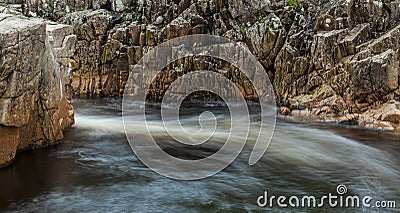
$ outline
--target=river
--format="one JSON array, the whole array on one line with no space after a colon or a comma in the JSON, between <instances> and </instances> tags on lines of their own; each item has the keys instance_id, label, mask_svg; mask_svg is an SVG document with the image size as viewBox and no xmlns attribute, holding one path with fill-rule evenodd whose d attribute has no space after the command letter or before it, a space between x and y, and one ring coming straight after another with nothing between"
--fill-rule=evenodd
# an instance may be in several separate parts
<instances>
[{"instance_id":1,"label":"river","mask_svg":"<svg viewBox=\"0 0 400 213\"><path fill-rule=\"evenodd\" d=\"M76 99L73 103L76 109L76 123L66 135L62 144L43 149L21 153L12 165L0 171L0 210L26 212L66 212L97 211L118 212L125 211L142 212L260 212L272 209L275 212L322 212L321 208L296 208L260 207L257 203L258 197L264 195L265 190L272 195L296 196L309 195L320 197L329 193L336 193L337 185L347 185L349 195L370 196L378 200L393 200L400 204L400 136L395 134L329 124L300 122L290 118L278 117L275 133L269 149L262 159L255 166L249 166L248 161L252 146L246 146L242 154L226 169L214 176L198 181L177 181L161 176L143 165L135 156L126 139L122 122L120 100L110 99ZM221 145L209 143L194 150L187 150L166 140L163 146L171 152L188 159L208 156L218 150ZM226 113L222 108L212 105L197 105L198 109L206 108L222 115ZM185 119L197 121L197 114L186 112ZM362 210L386 212L390 209L366 209ZM323 211L338 211L325 205ZM350 208L344 210L357 212L362 209ZM152 122L151 125L161 126L162 122Z\"/></svg>"}]
</instances>

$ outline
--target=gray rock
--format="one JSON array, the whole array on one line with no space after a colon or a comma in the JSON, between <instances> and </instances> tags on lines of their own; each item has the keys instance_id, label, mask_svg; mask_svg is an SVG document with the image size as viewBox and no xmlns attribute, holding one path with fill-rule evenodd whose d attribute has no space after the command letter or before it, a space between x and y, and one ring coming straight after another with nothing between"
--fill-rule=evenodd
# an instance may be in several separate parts
<instances>
[{"instance_id":1,"label":"gray rock","mask_svg":"<svg viewBox=\"0 0 400 213\"><path fill-rule=\"evenodd\" d=\"M167 1L112 0L108 2L103 0L77 1L56 1L51 4L34 0L24 0L24 14L45 17L70 25L78 40L75 46L76 51L71 61L73 65L73 93L77 96L122 96L129 73L143 55L162 42L182 36L201 33L223 36L247 46L262 64L274 84L279 103L290 108L293 115L300 114L322 120L363 125L379 120L372 116L363 116L370 110L382 106L385 102L393 100L399 101L400 96L398 67L400 43L400 13L398 1L387 2L362 0L316 1L300 1L299 6L287 6L284 1L273 0L229 1L199 1L195 0ZM150 96L156 101L175 78L193 67L220 71L240 85L243 93L249 99L256 99L254 92L237 70L229 68L226 64L207 59L186 59L179 62L179 67L172 69L178 64L172 64L156 82L157 88L153 88ZM15 54L9 54L8 62L4 63L4 72L0 79L0 94L7 94L5 89L11 85L3 79L12 74L10 70L14 69ZM12 43L15 39L10 36L6 42ZM65 51L60 55L69 56L69 52ZM73 49L72 42L65 44ZM369 122L364 122L363 117L368 117ZM55 44L59 45L60 41L54 40Z\"/></svg>"},{"instance_id":2,"label":"gray rock","mask_svg":"<svg viewBox=\"0 0 400 213\"><path fill-rule=\"evenodd\" d=\"M0 138L0 166L6 165L12 161L18 150L44 146L63 140L63 130L67 129L74 123L73 108L70 103L72 96L70 84L71 80L69 74L69 58L74 55L74 44L77 36L72 35L72 27L63 25L46 25L45 20L23 18L15 16L0 14L0 49L1 53L0 62L0 134L8 136Z\"/></svg>"}]
</instances>

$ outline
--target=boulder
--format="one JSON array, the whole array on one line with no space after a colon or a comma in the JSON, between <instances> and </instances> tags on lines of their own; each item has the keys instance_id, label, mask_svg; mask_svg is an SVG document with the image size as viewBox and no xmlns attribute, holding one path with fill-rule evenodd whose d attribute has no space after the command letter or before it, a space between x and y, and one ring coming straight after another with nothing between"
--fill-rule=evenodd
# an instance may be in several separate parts
<instances>
[{"instance_id":1,"label":"boulder","mask_svg":"<svg viewBox=\"0 0 400 213\"><path fill-rule=\"evenodd\" d=\"M22 18L15 16L0 14L0 49L1 53L0 62L0 110L0 134L5 137L0 138L0 167L9 164L14 158L17 152L24 149L46 146L61 141L63 137L63 131L69 128L74 122L74 115L71 103L72 94L70 85L69 66L69 58L73 56L76 36L72 35L72 27L63 25L47 25L43 20Z\"/></svg>"},{"instance_id":2,"label":"boulder","mask_svg":"<svg viewBox=\"0 0 400 213\"><path fill-rule=\"evenodd\" d=\"M280 109L279 113L282 115L283 115L287 116L291 114L291 110L287 107L280 107Z\"/></svg>"}]
</instances>

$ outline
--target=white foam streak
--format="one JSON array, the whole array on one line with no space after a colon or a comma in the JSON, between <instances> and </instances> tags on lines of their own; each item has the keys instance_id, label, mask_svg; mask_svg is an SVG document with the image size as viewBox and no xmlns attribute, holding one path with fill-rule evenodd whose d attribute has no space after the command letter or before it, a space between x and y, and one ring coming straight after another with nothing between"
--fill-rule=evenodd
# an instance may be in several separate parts
<instances>
[{"instance_id":1,"label":"white foam streak","mask_svg":"<svg viewBox=\"0 0 400 213\"><path fill-rule=\"evenodd\" d=\"M264 158L271 158L278 159L288 164L312 168L320 170L336 168L342 170L349 171L353 170L362 174L377 173L384 177L399 177L399 172L394 169L396 167L390 159L386 157L385 152L337 135L328 131L305 128L298 127L294 125L285 125L277 127L273 140ZM118 117L96 116L87 116L78 114L76 117L76 127L90 130L95 134L124 133L122 118ZM161 121L147 121L148 129L138 118L138 122L130 122L130 126L126 126L127 131L133 131L138 136L146 134L149 128L152 135L163 137L168 135ZM225 142L230 133L230 124L228 120L218 120L218 128L212 138L212 142L223 143ZM189 131L195 131L199 129L198 119L195 115L193 118L182 119L183 126ZM240 142L247 139L242 137L238 137L235 135L242 135L236 130L229 136L235 141ZM247 140L252 149L256 134L254 130ZM136 120L132 116L130 119ZM257 123L252 123L252 125L257 125Z\"/></svg>"}]
</instances>

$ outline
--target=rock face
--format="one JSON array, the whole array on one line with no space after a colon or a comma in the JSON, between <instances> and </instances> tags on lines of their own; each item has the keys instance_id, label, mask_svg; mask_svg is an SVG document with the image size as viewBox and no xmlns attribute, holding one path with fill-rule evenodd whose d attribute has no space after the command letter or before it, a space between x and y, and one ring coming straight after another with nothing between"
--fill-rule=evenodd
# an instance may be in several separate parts
<instances>
[{"instance_id":1,"label":"rock face","mask_svg":"<svg viewBox=\"0 0 400 213\"><path fill-rule=\"evenodd\" d=\"M6 165L13 160L17 152L25 149L45 146L63 140L63 131L74 123L73 107L70 103L72 97L71 82L69 75L69 58L74 55L76 36L72 35L72 27L64 25L48 25L41 19L29 19L18 16L0 13L0 130L0 166Z\"/></svg>"},{"instance_id":2,"label":"rock face","mask_svg":"<svg viewBox=\"0 0 400 213\"><path fill-rule=\"evenodd\" d=\"M386 120L380 116L370 116L377 111L384 110L385 104L396 103L400 100L399 77L400 1L366 0L328 0L294 1L290 4L285 1L273 0L269 1L261 0L244 1L222 0L199 1L195 0L160 1L118 0L93 0L81 2L73 1L51 1L23 0L23 13L30 16L39 15L71 25L78 38L77 50L73 58L73 93L77 96L118 96L122 95L129 72L142 56L155 46L167 40L186 35L203 33L223 36L247 46L258 58L273 82L279 105L287 108L292 115L369 127L387 126L383 129L398 129L399 121L395 119ZM188 59L180 62L178 71L169 68L157 81L157 87L150 94L156 100L177 76L195 67L210 68L211 60L198 60ZM227 68L229 79L237 79L239 85L246 85L245 80L240 78L240 72ZM246 91L246 98L252 99L258 98L248 86L243 86L241 90ZM393 118L398 118L396 110L390 110ZM223 69L230 66L223 65L212 67L216 69Z\"/></svg>"},{"instance_id":3,"label":"rock face","mask_svg":"<svg viewBox=\"0 0 400 213\"><path fill-rule=\"evenodd\" d=\"M24 0L22 4L23 9L23 13L28 16L39 16L48 18L53 19L58 19L64 16L69 13L78 11L106 9L106 10L120 13L125 12L135 11L139 11L143 13L143 17L139 17L144 21L154 21L158 16L162 15L165 11L170 9L171 0L163 1L137 0L90 0L86 1L72 0L65 1L61 0L45 0L41 1L37 0Z\"/></svg>"},{"instance_id":4,"label":"rock face","mask_svg":"<svg viewBox=\"0 0 400 213\"><path fill-rule=\"evenodd\" d=\"M320 120L333 121L351 124L357 124L367 127L381 128L390 130L398 128L399 120L386 121L378 116L367 116L373 112L381 108L382 104L399 100L399 34L400 20L398 14L400 2L385 3L376 1L355 1L344 1L330 6L326 5L330 10L324 11L332 14L317 17L317 24L314 28L310 48L302 54L299 49L292 46L288 46L282 50L278 58L275 62L275 86L280 103L292 109L294 114L310 117ZM295 65L289 68L284 64L289 61ZM375 18L369 18L371 14L375 14ZM391 111L396 114L396 110Z\"/></svg>"},{"instance_id":5,"label":"rock face","mask_svg":"<svg viewBox=\"0 0 400 213\"><path fill-rule=\"evenodd\" d=\"M182 1L178 4L171 1L160 3L153 3L157 1L139 2L128 3L120 14L114 8L95 10L79 11L67 13L62 17L53 16L52 19L73 26L74 32L78 37L77 51L73 60L73 88L75 96L122 96L129 72L146 53L157 45L171 39L187 35L203 33L224 35L235 39L240 38L240 42L252 49L266 67L273 67L275 58L285 40L286 31L276 16L268 16L266 21L262 22L247 14L254 13L261 15L267 15L269 3L260 4L256 3L249 5L238 5L230 6L224 2L214 2ZM174 79L170 76L178 77L182 73L194 67L207 67L212 61L196 60L183 60L184 65L176 72L171 72L169 79L161 78L159 85L163 88L167 88ZM237 19L229 18L230 14L224 14L227 6ZM249 22L256 23L250 27L238 23ZM154 91L154 96L162 95L162 91ZM238 71L231 78L241 78ZM256 94L251 94L248 98L256 100ZM243 81L241 90L245 90ZM223 16L229 17L226 21Z\"/></svg>"}]
</instances>

